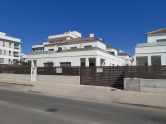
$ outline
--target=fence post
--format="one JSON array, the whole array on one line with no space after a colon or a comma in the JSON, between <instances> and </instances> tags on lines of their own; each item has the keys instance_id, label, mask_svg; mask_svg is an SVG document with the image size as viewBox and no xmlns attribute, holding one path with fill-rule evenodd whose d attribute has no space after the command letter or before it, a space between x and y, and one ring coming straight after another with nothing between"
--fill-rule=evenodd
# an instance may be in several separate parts
<instances>
[{"instance_id":1,"label":"fence post","mask_svg":"<svg viewBox=\"0 0 166 124\"><path fill-rule=\"evenodd\" d=\"M36 60L32 60L31 63L31 82L36 82L37 80L37 61Z\"/></svg>"}]
</instances>

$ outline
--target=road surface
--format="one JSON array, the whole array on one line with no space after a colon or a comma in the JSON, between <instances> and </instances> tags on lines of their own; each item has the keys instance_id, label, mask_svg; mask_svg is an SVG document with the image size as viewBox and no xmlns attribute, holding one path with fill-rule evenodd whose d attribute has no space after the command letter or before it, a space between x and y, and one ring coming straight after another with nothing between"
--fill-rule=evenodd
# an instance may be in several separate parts
<instances>
[{"instance_id":1,"label":"road surface","mask_svg":"<svg viewBox=\"0 0 166 124\"><path fill-rule=\"evenodd\" d=\"M47 96L34 93L29 93L0 89L0 124L166 124L166 109L158 109L146 107L142 107L116 104L111 103L109 104L96 103L87 101L70 99L54 97Z\"/></svg>"}]
</instances>

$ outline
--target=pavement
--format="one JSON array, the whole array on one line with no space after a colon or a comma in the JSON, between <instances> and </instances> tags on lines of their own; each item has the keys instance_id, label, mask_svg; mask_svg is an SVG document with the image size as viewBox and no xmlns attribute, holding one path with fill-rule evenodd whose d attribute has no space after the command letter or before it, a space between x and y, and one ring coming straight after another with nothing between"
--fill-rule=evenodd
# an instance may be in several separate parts
<instances>
[{"instance_id":1,"label":"pavement","mask_svg":"<svg viewBox=\"0 0 166 124\"><path fill-rule=\"evenodd\" d=\"M166 120L166 109L158 109L146 107L142 107L120 104L116 104L112 103L108 104L88 101L84 100L77 100L68 98L56 97L28 92L9 90L0 89L0 124L134 124L165 124Z\"/></svg>"},{"instance_id":2,"label":"pavement","mask_svg":"<svg viewBox=\"0 0 166 124\"><path fill-rule=\"evenodd\" d=\"M84 85L77 85L58 83L51 83L39 82L35 83L33 82L19 83L11 81L12 82L9 81L7 82L0 83L3 84L17 85L21 85L25 86L21 88L17 88L18 90L21 89L25 88L25 90L32 92L45 94L45 95L62 97L67 98L85 100L98 102L109 103L117 103L135 105L142 106L161 107L166 108L166 94L154 93L139 92L131 91L126 91L113 88L109 87L94 86Z\"/></svg>"}]
</instances>

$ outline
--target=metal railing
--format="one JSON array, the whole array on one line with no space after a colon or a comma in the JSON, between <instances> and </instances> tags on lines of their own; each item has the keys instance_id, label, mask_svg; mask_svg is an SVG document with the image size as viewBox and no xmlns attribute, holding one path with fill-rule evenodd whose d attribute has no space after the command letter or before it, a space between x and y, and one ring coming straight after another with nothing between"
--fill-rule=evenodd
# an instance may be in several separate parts
<instances>
[{"instance_id":1,"label":"metal railing","mask_svg":"<svg viewBox=\"0 0 166 124\"><path fill-rule=\"evenodd\" d=\"M136 45L137 48L142 47L147 47L160 46L166 46L166 41L161 41L163 42L159 42L149 43L141 43Z\"/></svg>"}]
</instances>

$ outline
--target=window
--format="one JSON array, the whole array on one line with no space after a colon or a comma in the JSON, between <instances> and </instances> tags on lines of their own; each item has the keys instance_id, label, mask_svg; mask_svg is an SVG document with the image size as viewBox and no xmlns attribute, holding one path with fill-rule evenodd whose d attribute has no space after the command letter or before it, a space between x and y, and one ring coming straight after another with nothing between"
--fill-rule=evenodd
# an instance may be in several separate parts
<instances>
[{"instance_id":1,"label":"window","mask_svg":"<svg viewBox=\"0 0 166 124\"><path fill-rule=\"evenodd\" d=\"M5 47L5 42L3 42L3 47Z\"/></svg>"},{"instance_id":2,"label":"window","mask_svg":"<svg viewBox=\"0 0 166 124\"><path fill-rule=\"evenodd\" d=\"M62 51L62 47L58 47L58 48L57 52L61 52Z\"/></svg>"},{"instance_id":3,"label":"window","mask_svg":"<svg viewBox=\"0 0 166 124\"><path fill-rule=\"evenodd\" d=\"M9 46L11 49L11 42L9 42Z\"/></svg>"},{"instance_id":4,"label":"window","mask_svg":"<svg viewBox=\"0 0 166 124\"><path fill-rule=\"evenodd\" d=\"M104 66L105 64L105 59L100 59L100 66Z\"/></svg>"},{"instance_id":5,"label":"window","mask_svg":"<svg viewBox=\"0 0 166 124\"><path fill-rule=\"evenodd\" d=\"M44 48L32 48L32 52L40 52L44 51ZM49 50L48 49L48 51L49 51Z\"/></svg>"},{"instance_id":6,"label":"window","mask_svg":"<svg viewBox=\"0 0 166 124\"><path fill-rule=\"evenodd\" d=\"M60 62L60 66L63 67L71 67L71 62Z\"/></svg>"},{"instance_id":7,"label":"window","mask_svg":"<svg viewBox=\"0 0 166 124\"><path fill-rule=\"evenodd\" d=\"M151 56L151 62L152 66L157 65L161 65L161 56Z\"/></svg>"},{"instance_id":8,"label":"window","mask_svg":"<svg viewBox=\"0 0 166 124\"><path fill-rule=\"evenodd\" d=\"M54 51L54 49L48 49L48 51Z\"/></svg>"},{"instance_id":9,"label":"window","mask_svg":"<svg viewBox=\"0 0 166 124\"><path fill-rule=\"evenodd\" d=\"M158 42L166 42L166 39L160 39L158 40L156 41Z\"/></svg>"},{"instance_id":10,"label":"window","mask_svg":"<svg viewBox=\"0 0 166 124\"><path fill-rule=\"evenodd\" d=\"M0 55L2 55L2 49L0 49Z\"/></svg>"},{"instance_id":11,"label":"window","mask_svg":"<svg viewBox=\"0 0 166 124\"><path fill-rule=\"evenodd\" d=\"M19 57L19 53L18 52L14 52L14 57Z\"/></svg>"},{"instance_id":12,"label":"window","mask_svg":"<svg viewBox=\"0 0 166 124\"><path fill-rule=\"evenodd\" d=\"M4 55L6 55L6 50L4 50Z\"/></svg>"},{"instance_id":13,"label":"window","mask_svg":"<svg viewBox=\"0 0 166 124\"><path fill-rule=\"evenodd\" d=\"M92 48L92 45L87 45L85 46L83 47L85 48Z\"/></svg>"},{"instance_id":14,"label":"window","mask_svg":"<svg viewBox=\"0 0 166 124\"><path fill-rule=\"evenodd\" d=\"M77 49L77 47L70 47L70 49Z\"/></svg>"},{"instance_id":15,"label":"window","mask_svg":"<svg viewBox=\"0 0 166 124\"><path fill-rule=\"evenodd\" d=\"M9 64L11 64L11 60L9 58L8 63Z\"/></svg>"},{"instance_id":16,"label":"window","mask_svg":"<svg viewBox=\"0 0 166 124\"><path fill-rule=\"evenodd\" d=\"M14 44L14 49L19 49L19 44Z\"/></svg>"},{"instance_id":17,"label":"window","mask_svg":"<svg viewBox=\"0 0 166 124\"><path fill-rule=\"evenodd\" d=\"M109 52L111 55L115 55L115 52L113 52L109 51Z\"/></svg>"},{"instance_id":18,"label":"window","mask_svg":"<svg viewBox=\"0 0 166 124\"><path fill-rule=\"evenodd\" d=\"M89 66L96 66L96 58L89 58Z\"/></svg>"},{"instance_id":19,"label":"window","mask_svg":"<svg viewBox=\"0 0 166 124\"><path fill-rule=\"evenodd\" d=\"M144 56L145 57L136 57L136 65L139 66L147 66L148 64L148 57Z\"/></svg>"},{"instance_id":20,"label":"window","mask_svg":"<svg viewBox=\"0 0 166 124\"><path fill-rule=\"evenodd\" d=\"M4 63L4 58L0 58L0 63Z\"/></svg>"},{"instance_id":21,"label":"window","mask_svg":"<svg viewBox=\"0 0 166 124\"><path fill-rule=\"evenodd\" d=\"M11 56L11 51L9 51L9 56Z\"/></svg>"},{"instance_id":22,"label":"window","mask_svg":"<svg viewBox=\"0 0 166 124\"><path fill-rule=\"evenodd\" d=\"M85 58L80 58L80 63L81 67L85 67Z\"/></svg>"}]
</instances>

